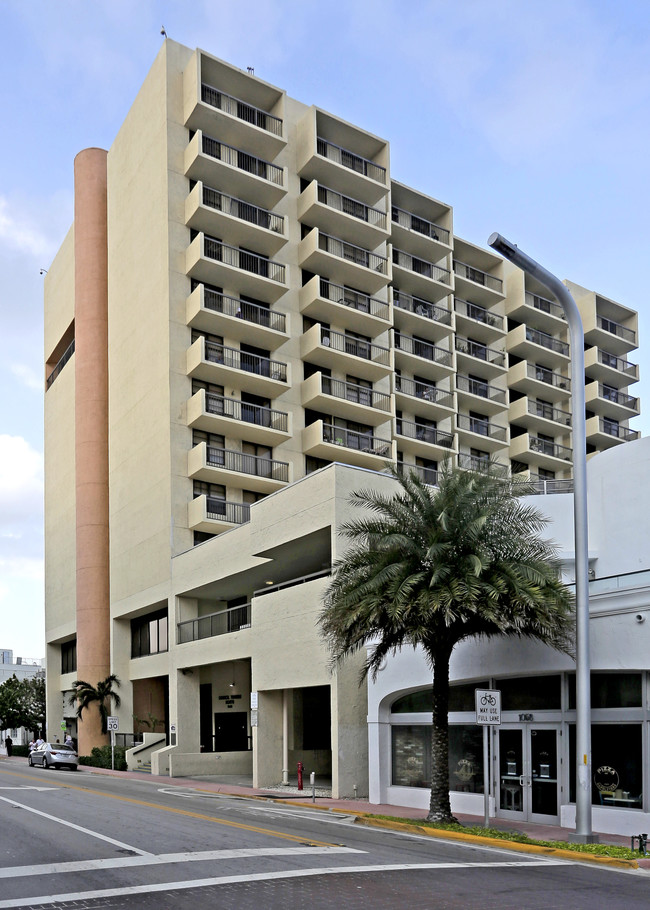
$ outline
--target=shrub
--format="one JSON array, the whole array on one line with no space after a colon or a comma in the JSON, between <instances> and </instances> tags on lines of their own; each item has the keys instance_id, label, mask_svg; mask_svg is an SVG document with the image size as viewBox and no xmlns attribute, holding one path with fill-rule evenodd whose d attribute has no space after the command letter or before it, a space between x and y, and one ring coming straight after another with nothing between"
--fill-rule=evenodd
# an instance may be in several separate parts
<instances>
[{"instance_id":1,"label":"shrub","mask_svg":"<svg viewBox=\"0 0 650 910\"><path fill-rule=\"evenodd\" d=\"M79 764L103 768L111 768L111 747L107 745L100 747L94 747L91 751L91 755L79 756ZM120 746L115 746L115 770L126 771L127 767L125 756L125 748Z\"/></svg>"},{"instance_id":2,"label":"shrub","mask_svg":"<svg viewBox=\"0 0 650 910\"><path fill-rule=\"evenodd\" d=\"M27 757L29 753L29 749L28 745L13 745L12 750L12 754L16 756Z\"/></svg>"}]
</instances>

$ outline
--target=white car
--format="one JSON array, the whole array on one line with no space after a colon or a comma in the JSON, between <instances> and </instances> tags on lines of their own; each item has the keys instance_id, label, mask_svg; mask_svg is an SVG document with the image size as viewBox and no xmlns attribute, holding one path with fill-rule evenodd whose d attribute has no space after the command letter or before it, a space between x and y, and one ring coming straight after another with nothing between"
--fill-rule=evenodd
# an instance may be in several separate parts
<instances>
[{"instance_id":1,"label":"white car","mask_svg":"<svg viewBox=\"0 0 650 910\"><path fill-rule=\"evenodd\" d=\"M30 753L28 757L28 765L32 767L39 765L46 769L60 767L58 768L67 767L71 770L77 771L78 760L78 756L74 747L58 743L51 743L45 742Z\"/></svg>"}]
</instances>

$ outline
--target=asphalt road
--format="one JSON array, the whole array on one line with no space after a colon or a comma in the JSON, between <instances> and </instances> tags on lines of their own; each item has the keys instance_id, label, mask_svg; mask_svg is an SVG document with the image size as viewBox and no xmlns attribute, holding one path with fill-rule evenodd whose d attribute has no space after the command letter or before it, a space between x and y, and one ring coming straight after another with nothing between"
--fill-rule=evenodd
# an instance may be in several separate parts
<instances>
[{"instance_id":1,"label":"asphalt road","mask_svg":"<svg viewBox=\"0 0 650 910\"><path fill-rule=\"evenodd\" d=\"M229 910L266 910L304 908L308 910L410 908L462 908L466 910L553 910L560 907L575 910L647 910L650 905L650 873L618 870L362 827L351 817L284 804L226 796L155 783L145 778L137 781L82 772L50 771L0 763L0 908L127 908L135 910L182 910L199 905Z\"/></svg>"}]
</instances>

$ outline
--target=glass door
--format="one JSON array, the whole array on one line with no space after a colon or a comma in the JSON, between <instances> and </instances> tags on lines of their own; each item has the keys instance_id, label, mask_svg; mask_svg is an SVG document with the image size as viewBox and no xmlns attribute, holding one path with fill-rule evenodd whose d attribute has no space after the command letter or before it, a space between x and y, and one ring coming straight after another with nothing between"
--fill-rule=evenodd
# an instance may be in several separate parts
<instances>
[{"instance_id":1,"label":"glass door","mask_svg":"<svg viewBox=\"0 0 650 910\"><path fill-rule=\"evenodd\" d=\"M558 726L526 724L514 727L501 726L498 731L498 773L497 814L502 817L549 824L559 823L559 789Z\"/></svg>"}]
</instances>

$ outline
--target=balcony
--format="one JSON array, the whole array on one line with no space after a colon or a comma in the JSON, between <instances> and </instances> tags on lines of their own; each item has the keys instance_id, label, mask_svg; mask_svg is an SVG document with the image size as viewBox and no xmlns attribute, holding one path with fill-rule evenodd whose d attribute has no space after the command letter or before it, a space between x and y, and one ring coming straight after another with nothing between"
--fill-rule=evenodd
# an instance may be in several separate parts
<instances>
[{"instance_id":1,"label":"balcony","mask_svg":"<svg viewBox=\"0 0 650 910\"><path fill-rule=\"evenodd\" d=\"M637 347L637 334L636 329L637 315L618 304L596 297L596 306L582 307L581 312L584 328L585 340L588 345L600 348L612 354L623 358Z\"/></svg>"},{"instance_id":2,"label":"balcony","mask_svg":"<svg viewBox=\"0 0 650 910\"><path fill-rule=\"evenodd\" d=\"M391 399L389 395L378 392L371 388L357 384L335 379L317 372L303 381L301 388L301 402L303 407L336 415L338 417L361 424L376 426L386 423L391 415Z\"/></svg>"},{"instance_id":3,"label":"balcony","mask_svg":"<svg viewBox=\"0 0 650 910\"><path fill-rule=\"evenodd\" d=\"M505 389L489 384L487 380L480 379L457 373L455 381L459 407L461 402L465 404L468 410L477 407L483 412L493 415L503 411L507 406L507 393Z\"/></svg>"},{"instance_id":4,"label":"balcony","mask_svg":"<svg viewBox=\"0 0 650 910\"><path fill-rule=\"evenodd\" d=\"M251 78L245 74L223 71L215 76L223 75L229 91L224 91L222 84L216 87L199 76L198 69L188 68L184 75L185 125L190 129L216 129L225 140L235 142L259 154L267 154L274 158L286 144L283 122L281 118L283 98L280 91ZM207 58L202 58L200 70L204 70ZM245 94L248 100L243 100L238 94Z\"/></svg>"},{"instance_id":5,"label":"balcony","mask_svg":"<svg viewBox=\"0 0 650 910\"><path fill-rule=\"evenodd\" d=\"M209 341L202 337L196 340L187 351L187 371L189 376L208 382L237 389L267 398L272 399L287 391L288 385L287 364Z\"/></svg>"},{"instance_id":6,"label":"balcony","mask_svg":"<svg viewBox=\"0 0 650 910\"><path fill-rule=\"evenodd\" d=\"M289 467L288 463L224 448L209 446L203 442L191 448L188 454L188 476L193 479L230 486L234 486L266 494L276 491L289 482Z\"/></svg>"},{"instance_id":7,"label":"balcony","mask_svg":"<svg viewBox=\"0 0 650 910\"><path fill-rule=\"evenodd\" d=\"M471 447L477 447L491 452L499 450L508 444L508 428L493 423L486 417L480 418L458 413L456 421L456 425L460 444L464 443Z\"/></svg>"},{"instance_id":8,"label":"balcony","mask_svg":"<svg viewBox=\"0 0 650 910\"><path fill-rule=\"evenodd\" d=\"M438 471L433 468L426 467L401 461L396 461L396 468L399 474L403 476L407 476L412 473L416 475L421 481L429 485L434 486L438 484Z\"/></svg>"},{"instance_id":9,"label":"balcony","mask_svg":"<svg viewBox=\"0 0 650 910\"><path fill-rule=\"evenodd\" d=\"M223 610L193 619L177 623L177 645L205 639L228 633L237 632L251 627L251 603Z\"/></svg>"},{"instance_id":10,"label":"balcony","mask_svg":"<svg viewBox=\"0 0 650 910\"><path fill-rule=\"evenodd\" d=\"M510 459L532 465L537 468L554 471L561 470L568 470L572 460L572 449L529 433L525 433L510 440Z\"/></svg>"},{"instance_id":11,"label":"balcony","mask_svg":"<svg viewBox=\"0 0 650 910\"><path fill-rule=\"evenodd\" d=\"M630 362L611 353L598 348L593 347L585 351L585 372L588 377L618 388L629 384L638 380L639 376L638 365Z\"/></svg>"},{"instance_id":12,"label":"balcony","mask_svg":"<svg viewBox=\"0 0 650 910\"><path fill-rule=\"evenodd\" d=\"M209 393L202 389L194 394L187 404L187 418L188 426L232 438L243 439L253 443L266 445L272 447L290 439L288 416L286 412L245 402L237 399Z\"/></svg>"},{"instance_id":13,"label":"balcony","mask_svg":"<svg viewBox=\"0 0 650 910\"><path fill-rule=\"evenodd\" d=\"M390 308L387 302L344 286L336 284L315 275L299 290L300 313L315 320L342 326L352 331L371 336L387 331L390 326Z\"/></svg>"},{"instance_id":14,"label":"balcony","mask_svg":"<svg viewBox=\"0 0 650 910\"><path fill-rule=\"evenodd\" d=\"M287 241L284 217L266 209L225 194L198 181L185 201L185 223L194 230L226 236L231 244L255 249L268 256L274 255Z\"/></svg>"},{"instance_id":15,"label":"balcony","mask_svg":"<svg viewBox=\"0 0 650 910\"><path fill-rule=\"evenodd\" d=\"M626 442L639 439L640 433L620 424L618 420L605 417L595 416L588 419L586 423L586 429L587 441L601 450Z\"/></svg>"},{"instance_id":16,"label":"balcony","mask_svg":"<svg viewBox=\"0 0 650 910\"><path fill-rule=\"evenodd\" d=\"M319 275L323 274L335 277L338 282L358 289L362 292L372 295L384 288L390 278L389 262L386 257L313 228L301 241L298 252L298 260L301 267Z\"/></svg>"},{"instance_id":17,"label":"balcony","mask_svg":"<svg viewBox=\"0 0 650 910\"><path fill-rule=\"evenodd\" d=\"M392 451L392 443L390 439L377 437L367 431L363 433L326 423L322 420L318 420L304 428L302 436L303 451L308 455L330 461L336 461L379 471L383 469L385 461L391 459Z\"/></svg>"},{"instance_id":18,"label":"balcony","mask_svg":"<svg viewBox=\"0 0 650 910\"><path fill-rule=\"evenodd\" d=\"M398 409L433 419L443 419L451 414L455 408L453 392L419 381L396 375L395 380L395 398Z\"/></svg>"},{"instance_id":19,"label":"balcony","mask_svg":"<svg viewBox=\"0 0 650 910\"><path fill-rule=\"evenodd\" d=\"M455 335L455 347L457 355L458 369L464 372L478 373L487 377L495 377L501 375L506 368L506 359L503 351L477 341Z\"/></svg>"},{"instance_id":20,"label":"balcony","mask_svg":"<svg viewBox=\"0 0 650 910\"><path fill-rule=\"evenodd\" d=\"M501 279L486 272L461 261L453 259L453 268L456 278L455 285L460 297L464 299L470 297L476 302L488 306L495 302L503 297L503 283Z\"/></svg>"},{"instance_id":21,"label":"balcony","mask_svg":"<svg viewBox=\"0 0 650 910\"><path fill-rule=\"evenodd\" d=\"M423 331L433 331L442 338L453 332L453 315L449 309L426 300L412 296L394 287L393 292L393 318L395 327L401 330L404 329L416 335ZM427 324L435 322L435 326Z\"/></svg>"},{"instance_id":22,"label":"balcony","mask_svg":"<svg viewBox=\"0 0 650 910\"><path fill-rule=\"evenodd\" d=\"M510 403L508 418L510 423L530 429L543 430L550 433L568 432L572 424L572 417L569 411L556 407L550 403L525 396Z\"/></svg>"},{"instance_id":23,"label":"balcony","mask_svg":"<svg viewBox=\"0 0 650 910\"><path fill-rule=\"evenodd\" d=\"M454 357L453 352L419 338L403 335L395 330L395 361L397 369L402 369L419 375L423 373L426 377L436 381L449 375L454 369Z\"/></svg>"},{"instance_id":24,"label":"balcony","mask_svg":"<svg viewBox=\"0 0 650 910\"><path fill-rule=\"evenodd\" d=\"M420 457L436 461L443 460L455 451L455 439L453 434L445 432L433 427L402 419L396 417L396 433L398 449L415 457Z\"/></svg>"},{"instance_id":25,"label":"balcony","mask_svg":"<svg viewBox=\"0 0 650 910\"><path fill-rule=\"evenodd\" d=\"M302 150L302 159L299 163L298 170L300 176L316 180L322 185L336 187L341 193L374 206L378 201L386 196L388 190L386 169L369 158L346 149L327 139L312 132L311 123L304 137L304 146Z\"/></svg>"},{"instance_id":26,"label":"balcony","mask_svg":"<svg viewBox=\"0 0 650 910\"><path fill-rule=\"evenodd\" d=\"M531 328L526 325L519 325L510 331L506 338L506 350L523 360L528 360L534 362L541 359L545 365L552 369L565 369L569 362L569 345L547 333Z\"/></svg>"},{"instance_id":27,"label":"balcony","mask_svg":"<svg viewBox=\"0 0 650 910\"><path fill-rule=\"evenodd\" d=\"M508 465L492 458L486 456L470 454L461 451L458 455L458 467L464 470L490 474L501 477L507 477L510 473L510 469Z\"/></svg>"},{"instance_id":28,"label":"balcony","mask_svg":"<svg viewBox=\"0 0 650 910\"><path fill-rule=\"evenodd\" d=\"M553 402L568 401L571 394L571 382L569 378L546 367L522 361L510 367L508 374L508 384L510 388L521 392L531 398L539 398Z\"/></svg>"},{"instance_id":29,"label":"balcony","mask_svg":"<svg viewBox=\"0 0 650 910\"><path fill-rule=\"evenodd\" d=\"M445 297L450 293L451 283L451 273L444 267L427 260L416 257L402 250L393 247L392 256L394 279L399 288L409 293L417 296L422 295L437 302Z\"/></svg>"},{"instance_id":30,"label":"balcony","mask_svg":"<svg viewBox=\"0 0 650 910\"><path fill-rule=\"evenodd\" d=\"M600 416L607 416L621 420L626 420L640 413L639 399L622 392L615 388L596 382L591 382L586 385L585 391L586 395L586 409Z\"/></svg>"},{"instance_id":31,"label":"balcony","mask_svg":"<svg viewBox=\"0 0 650 910\"><path fill-rule=\"evenodd\" d=\"M215 238L199 233L190 244L186 252L186 271L188 275L198 281L209 284L237 289L239 293L271 303L276 302L287 290L284 265L243 249L238 249L225 244Z\"/></svg>"},{"instance_id":32,"label":"balcony","mask_svg":"<svg viewBox=\"0 0 650 910\"><path fill-rule=\"evenodd\" d=\"M392 368L391 353L388 348L354 336L324 328L317 323L301 336L300 346L302 359L331 370L343 372L374 382L389 374Z\"/></svg>"},{"instance_id":33,"label":"balcony","mask_svg":"<svg viewBox=\"0 0 650 910\"><path fill-rule=\"evenodd\" d=\"M188 525L190 530L207 533L217 534L236 526L246 523L250 520L250 505L242 503L226 501L203 494L188 502Z\"/></svg>"},{"instance_id":34,"label":"balcony","mask_svg":"<svg viewBox=\"0 0 650 910\"><path fill-rule=\"evenodd\" d=\"M199 284L187 299L186 308L186 318L189 326L203 332L221 335L262 348L273 350L277 348L287 340L286 323L286 316L267 307L245 301L229 296Z\"/></svg>"},{"instance_id":35,"label":"balcony","mask_svg":"<svg viewBox=\"0 0 650 910\"><path fill-rule=\"evenodd\" d=\"M505 331L504 318L500 315L493 313L483 306L470 302L458 297L454 297L454 307L457 329L460 333L470 332L477 341L487 344L500 340L503 336Z\"/></svg>"},{"instance_id":36,"label":"balcony","mask_svg":"<svg viewBox=\"0 0 650 910\"><path fill-rule=\"evenodd\" d=\"M519 322L527 324L548 332L553 335L561 334L567 330L567 324L563 309L559 303L527 290L522 297L514 294L506 300L506 312L508 316Z\"/></svg>"},{"instance_id":37,"label":"balcony","mask_svg":"<svg viewBox=\"0 0 650 910\"><path fill-rule=\"evenodd\" d=\"M374 249L386 241L388 236L386 212L319 184L315 180L310 182L298 199L298 218L301 222L313 225L346 241L357 243L369 249Z\"/></svg>"},{"instance_id":38,"label":"balcony","mask_svg":"<svg viewBox=\"0 0 650 910\"><path fill-rule=\"evenodd\" d=\"M258 204L271 209L285 196L287 183L286 169L273 164L266 160L204 134L199 129L189 142L184 155L184 172L188 178L203 182L220 191L245 198L254 198Z\"/></svg>"}]
</instances>

